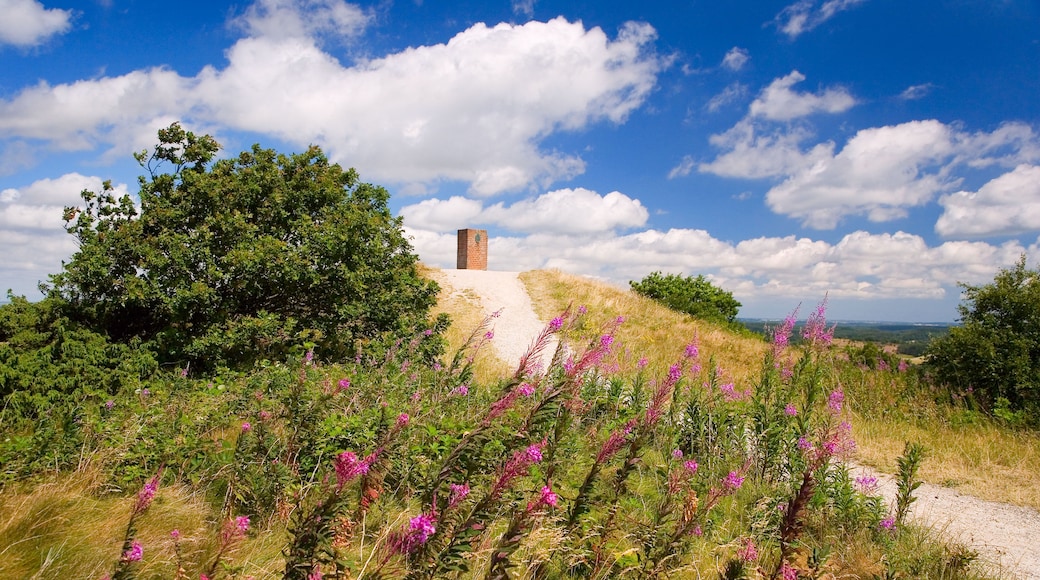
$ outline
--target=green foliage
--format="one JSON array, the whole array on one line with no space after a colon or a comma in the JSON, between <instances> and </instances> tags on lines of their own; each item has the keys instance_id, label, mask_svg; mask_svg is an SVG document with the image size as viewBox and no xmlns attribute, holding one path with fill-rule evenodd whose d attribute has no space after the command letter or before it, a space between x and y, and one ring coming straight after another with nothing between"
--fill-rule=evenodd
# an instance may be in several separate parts
<instances>
[{"instance_id":1,"label":"green foliage","mask_svg":"<svg viewBox=\"0 0 1040 580\"><path fill-rule=\"evenodd\" d=\"M907 514L910 506L917 499L912 494L923 484L917 478L920 465L925 455L925 448L919 444L907 442L902 456L897 459L898 470L896 479L897 491L895 521L896 525L902 525Z\"/></svg>"},{"instance_id":2,"label":"green foliage","mask_svg":"<svg viewBox=\"0 0 1040 580\"><path fill-rule=\"evenodd\" d=\"M732 293L715 286L703 275L683 277L675 274L664 275L660 272L653 272L638 282L630 281L630 286L635 292L653 299L677 311L689 314L695 317L720 322L733 323L738 313L741 303L734 299Z\"/></svg>"},{"instance_id":3,"label":"green foliage","mask_svg":"<svg viewBox=\"0 0 1040 580\"><path fill-rule=\"evenodd\" d=\"M197 136L175 124L159 132L159 143L152 152L134 155L150 175L140 177L139 209L128 195L117 199L109 182L101 192L83 191L84 208L66 208L67 230L78 239L79 249L61 273L51 277L51 299L63 301L69 318L121 344L139 340L154 351L161 362L196 368L246 367L262 359L283 360L312 344L318 357L343 360L373 342L391 344L394 338L432 326L425 320L436 299L437 285L418 276L416 257L401 229L401 221L390 214L386 189L359 182L357 173L331 163L316 146L301 154L283 155L257 145L233 158L214 161L219 146L210 136Z\"/></svg>"},{"instance_id":4,"label":"green foliage","mask_svg":"<svg viewBox=\"0 0 1040 580\"><path fill-rule=\"evenodd\" d=\"M1000 270L992 283L979 286L964 285L964 300L958 308L962 325L951 329L948 335L934 340L927 351L929 367L939 382L963 391L972 390L975 397L992 407L1001 397L1008 402L1011 410L1024 409L1040 419L1040 271L1026 268L1024 255L1013 268Z\"/></svg>"}]
</instances>

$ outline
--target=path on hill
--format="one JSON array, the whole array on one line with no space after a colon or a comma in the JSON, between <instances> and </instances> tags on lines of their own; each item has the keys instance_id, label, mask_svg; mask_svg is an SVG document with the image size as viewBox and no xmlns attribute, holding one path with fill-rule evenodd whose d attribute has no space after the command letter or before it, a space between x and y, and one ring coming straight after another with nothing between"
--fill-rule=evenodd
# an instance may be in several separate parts
<instances>
[{"instance_id":1,"label":"path on hill","mask_svg":"<svg viewBox=\"0 0 1040 580\"><path fill-rule=\"evenodd\" d=\"M1040 513L1033 509L984 500L936 485L924 484L915 493L917 500L911 506L910 516L919 523L930 526L945 537L970 545L990 567L1004 578L1017 578L1023 580L1040 580ZM439 281L451 287L453 292L477 297L486 313L502 311L495 321L493 345L500 356L514 368L546 322L538 318L518 272L507 272L447 269L440 271ZM896 485L891 475L869 472L879 479L879 491L889 504L894 504ZM856 475L868 473L866 468L857 466L853 469Z\"/></svg>"}]
</instances>

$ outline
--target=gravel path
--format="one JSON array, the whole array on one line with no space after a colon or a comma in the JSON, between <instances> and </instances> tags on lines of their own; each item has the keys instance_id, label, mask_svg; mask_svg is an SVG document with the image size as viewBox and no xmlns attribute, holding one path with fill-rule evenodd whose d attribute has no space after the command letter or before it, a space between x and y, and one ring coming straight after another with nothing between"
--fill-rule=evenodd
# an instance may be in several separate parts
<instances>
[{"instance_id":1,"label":"gravel path","mask_svg":"<svg viewBox=\"0 0 1040 580\"><path fill-rule=\"evenodd\" d=\"M1004 577L1025 580L1040 580L1040 513L1032 509L987 501L936 485L924 484L914 493L917 500L911 505L910 518L929 526L945 537L970 545L990 567ZM514 368L547 321L540 320L534 312L532 303L516 271L440 270L439 282L451 287L453 292L478 297L486 314L501 311L495 323L493 344L498 354ZM879 491L889 504L894 504L896 492L895 480L889 475L869 472L879 478ZM864 467L856 466L853 470L857 476L868 472Z\"/></svg>"}]
</instances>

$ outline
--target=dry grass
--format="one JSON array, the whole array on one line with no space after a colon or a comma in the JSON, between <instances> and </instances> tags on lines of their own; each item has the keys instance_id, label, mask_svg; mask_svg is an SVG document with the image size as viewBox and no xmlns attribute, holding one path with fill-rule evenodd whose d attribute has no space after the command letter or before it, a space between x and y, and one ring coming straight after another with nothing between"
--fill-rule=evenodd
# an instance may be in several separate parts
<instances>
[{"instance_id":1,"label":"dry grass","mask_svg":"<svg viewBox=\"0 0 1040 580\"><path fill-rule=\"evenodd\" d=\"M135 497L118 497L99 495L99 476L88 468L33 487L30 492L7 488L0 497L0 578L53 579L82 578L100 578L110 574L121 553L123 539ZM145 548L146 556L137 567L139 578L173 578L176 571L176 560L171 530L178 529L181 533L181 550L189 571L195 571L212 559L216 551L216 532L220 527L203 500L182 486L163 486L145 516L139 519L136 538ZM278 529L254 535L231 553L232 564L242 566L244 573L262 577L275 577L284 565L280 552L285 540L284 530Z\"/></svg>"},{"instance_id":2,"label":"dry grass","mask_svg":"<svg viewBox=\"0 0 1040 580\"><path fill-rule=\"evenodd\" d=\"M618 316L626 318L617 336L636 358L646 356L660 370L682 355L685 345L697 338L703 359L713 355L728 379L740 384L758 375L768 345L761 340L738 336L725 328L674 311L636 293L598 281L553 270L541 270L522 273L520 278L526 286L538 315L547 319L557 315L569 306L586 306L593 325L605 325Z\"/></svg>"},{"instance_id":3,"label":"dry grass","mask_svg":"<svg viewBox=\"0 0 1040 580\"><path fill-rule=\"evenodd\" d=\"M906 440L924 444L928 453L921 467L920 476L924 481L949 487L985 499L1040 509L1040 435L1007 429L988 423L951 426L930 419L922 426L899 421L883 421L857 416L853 421L861 462L886 472L895 472L895 458L901 454Z\"/></svg>"}]
</instances>

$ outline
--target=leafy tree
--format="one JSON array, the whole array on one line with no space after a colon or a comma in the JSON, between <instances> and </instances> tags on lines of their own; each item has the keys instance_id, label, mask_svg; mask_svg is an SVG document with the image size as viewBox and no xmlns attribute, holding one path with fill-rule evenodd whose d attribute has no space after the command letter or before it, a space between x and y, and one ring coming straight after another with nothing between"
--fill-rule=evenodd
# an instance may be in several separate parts
<instances>
[{"instance_id":1,"label":"leafy tree","mask_svg":"<svg viewBox=\"0 0 1040 580\"><path fill-rule=\"evenodd\" d=\"M660 302L673 309L699 318L728 323L734 322L741 304L733 297L732 293L715 286L703 275L683 277L675 274L664 275L660 272L654 272L638 282L630 281L631 288L636 292Z\"/></svg>"},{"instance_id":2,"label":"leafy tree","mask_svg":"<svg viewBox=\"0 0 1040 580\"><path fill-rule=\"evenodd\" d=\"M117 199L109 182L100 193L83 191L84 208L65 208L66 229L79 240L79 250L57 275L52 276L49 296L66 302L70 317L121 343L137 339L154 350L162 363L242 367L262 358L279 359L310 344L325 358L352 356L358 348L384 337L399 337L431 326L426 317L436 301L438 285L419 276L415 254L387 206L389 195L384 188L359 182L358 173L330 163L318 147L289 156L255 146L233 158L214 161L220 145L211 137L187 132L176 123L159 131L159 143L150 155L146 150L134 156L149 175L140 177L139 209L128 195Z\"/></svg>"},{"instance_id":3,"label":"leafy tree","mask_svg":"<svg viewBox=\"0 0 1040 580\"><path fill-rule=\"evenodd\" d=\"M1024 255L1013 268L1000 270L992 283L979 286L961 284L965 294L958 308L962 325L950 329L948 335L932 340L927 351L928 363L936 378L949 386L973 390L977 397L992 404L1004 404L1003 399L1015 409L1031 409L1036 417L1040 408L1040 272L1026 268Z\"/></svg>"}]
</instances>

